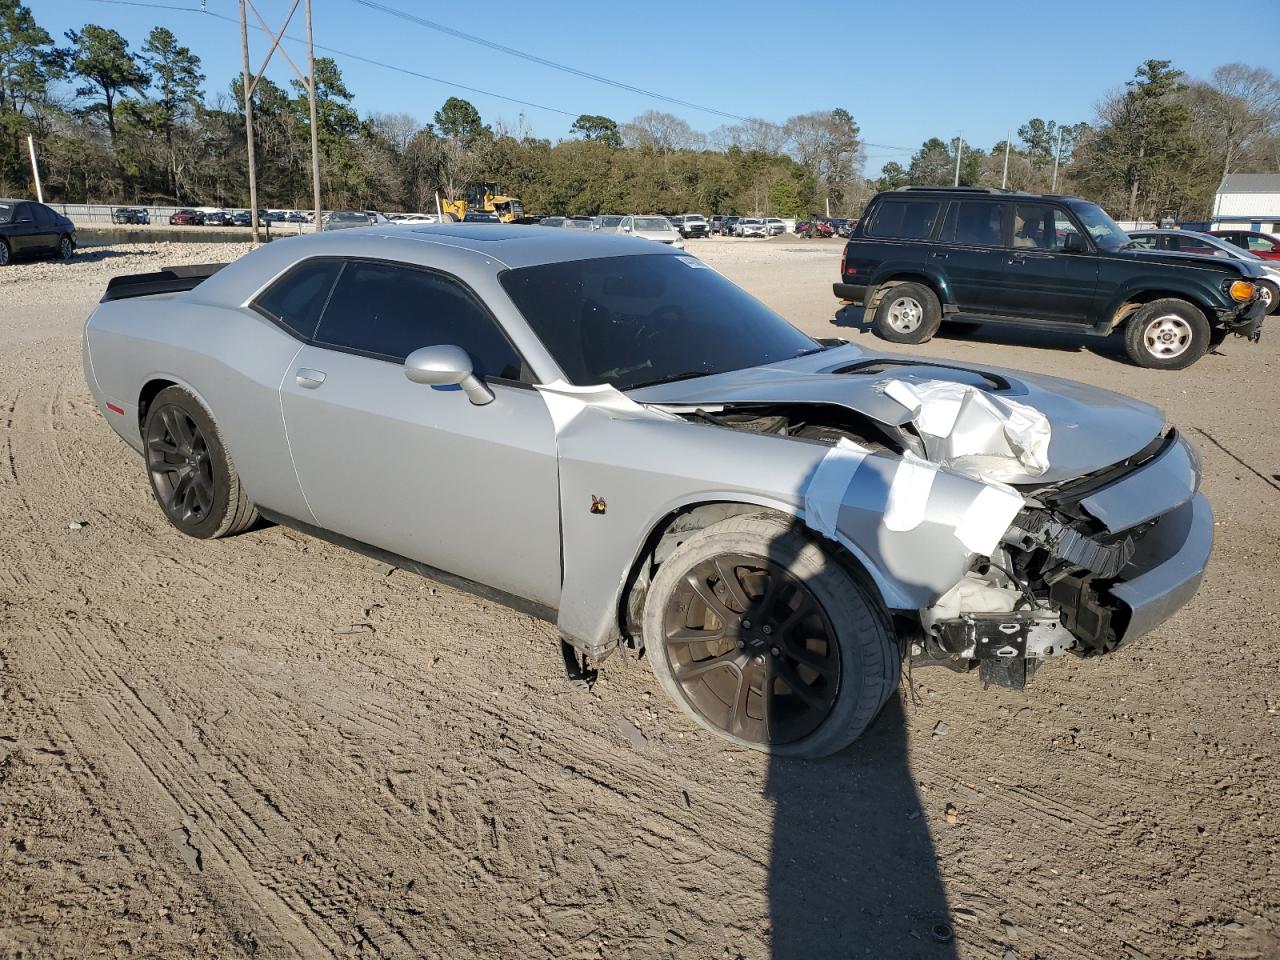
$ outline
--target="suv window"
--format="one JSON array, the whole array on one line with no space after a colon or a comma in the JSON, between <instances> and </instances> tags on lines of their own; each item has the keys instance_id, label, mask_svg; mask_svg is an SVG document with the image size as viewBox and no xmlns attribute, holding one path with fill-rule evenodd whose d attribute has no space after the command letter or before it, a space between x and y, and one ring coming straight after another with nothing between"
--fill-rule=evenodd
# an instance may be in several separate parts
<instances>
[{"instance_id":1,"label":"suv window","mask_svg":"<svg viewBox=\"0 0 1280 960\"><path fill-rule=\"evenodd\" d=\"M44 228L53 228L56 224L55 215L50 208L42 204L37 203L28 205L34 215L34 219L37 226Z\"/></svg>"},{"instance_id":2,"label":"suv window","mask_svg":"<svg viewBox=\"0 0 1280 960\"><path fill-rule=\"evenodd\" d=\"M881 202L867 232L870 236L894 239L927 239L931 234L941 205L939 200L907 200L889 199Z\"/></svg>"},{"instance_id":3,"label":"suv window","mask_svg":"<svg viewBox=\"0 0 1280 960\"><path fill-rule=\"evenodd\" d=\"M453 344L467 351L478 375L511 380L521 379L522 361L484 306L458 281L441 273L373 261L348 261L325 308L316 335L316 343L401 363L412 351L425 346Z\"/></svg>"},{"instance_id":4,"label":"suv window","mask_svg":"<svg viewBox=\"0 0 1280 960\"><path fill-rule=\"evenodd\" d=\"M1030 248L1046 250L1060 250L1064 247L1066 235L1079 232L1065 211L1051 204L1019 202L1014 205L1012 245L1017 248Z\"/></svg>"},{"instance_id":5,"label":"suv window","mask_svg":"<svg viewBox=\"0 0 1280 960\"><path fill-rule=\"evenodd\" d=\"M952 203L945 219L940 239L945 242L990 246L1003 245L1005 204L975 200L963 200Z\"/></svg>"}]
</instances>

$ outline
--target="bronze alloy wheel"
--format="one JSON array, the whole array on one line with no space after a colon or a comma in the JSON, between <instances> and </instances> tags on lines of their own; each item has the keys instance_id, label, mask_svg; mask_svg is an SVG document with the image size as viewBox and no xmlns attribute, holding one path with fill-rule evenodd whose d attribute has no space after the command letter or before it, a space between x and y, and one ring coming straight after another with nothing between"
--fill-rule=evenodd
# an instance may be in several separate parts
<instances>
[{"instance_id":1,"label":"bronze alloy wheel","mask_svg":"<svg viewBox=\"0 0 1280 960\"><path fill-rule=\"evenodd\" d=\"M830 621L815 597L801 581L767 558L724 553L694 565L673 591L664 611L663 623L666 652L672 673L687 703L714 727L754 744L781 744L801 739L816 730L833 710L841 682L840 653Z\"/></svg>"},{"instance_id":2,"label":"bronze alloy wheel","mask_svg":"<svg viewBox=\"0 0 1280 960\"><path fill-rule=\"evenodd\" d=\"M171 519L181 527L194 526L204 521L213 509L215 494L213 464L207 442L200 427L187 411L174 404L166 404L156 410L148 419L145 446L148 466L158 498Z\"/></svg>"}]
</instances>

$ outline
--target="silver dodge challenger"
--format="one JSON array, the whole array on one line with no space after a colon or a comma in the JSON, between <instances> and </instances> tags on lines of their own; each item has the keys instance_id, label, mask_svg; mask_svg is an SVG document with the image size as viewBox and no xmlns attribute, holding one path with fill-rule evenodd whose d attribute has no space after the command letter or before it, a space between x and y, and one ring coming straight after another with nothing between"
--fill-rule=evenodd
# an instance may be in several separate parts
<instances>
[{"instance_id":1,"label":"silver dodge challenger","mask_svg":"<svg viewBox=\"0 0 1280 960\"><path fill-rule=\"evenodd\" d=\"M587 684L600 660L622 647L644 657L671 698L698 724L734 743L783 755L813 757L838 751L864 731L894 692L903 662L977 672L982 681L1020 688L1051 657L1100 655L1155 628L1195 594L1211 552L1213 527L1196 452L1150 405L1070 381L1001 369L883 354L805 335L693 256L636 238L509 225L451 225L342 231L275 241L232 263L115 278L85 325L85 379L110 426L142 456L158 504L177 530L199 539L237 534L265 521L284 524L502 601L556 623L571 680Z\"/></svg>"}]
</instances>

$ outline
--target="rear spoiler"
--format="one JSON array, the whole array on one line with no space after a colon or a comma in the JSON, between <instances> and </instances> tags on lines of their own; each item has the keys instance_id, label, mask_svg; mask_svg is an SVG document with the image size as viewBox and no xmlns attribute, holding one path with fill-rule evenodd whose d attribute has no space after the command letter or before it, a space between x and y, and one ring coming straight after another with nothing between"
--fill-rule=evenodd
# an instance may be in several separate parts
<instances>
[{"instance_id":1,"label":"rear spoiler","mask_svg":"<svg viewBox=\"0 0 1280 960\"><path fill-rule=\"evenodd\" d=\"M165 293L179 293L191 290L227 265L225 262L212 264L169 266L155 272L141 274L117 276L110 280L100 302L104 303L116 300Z\"/></svg>"}]
</instances>

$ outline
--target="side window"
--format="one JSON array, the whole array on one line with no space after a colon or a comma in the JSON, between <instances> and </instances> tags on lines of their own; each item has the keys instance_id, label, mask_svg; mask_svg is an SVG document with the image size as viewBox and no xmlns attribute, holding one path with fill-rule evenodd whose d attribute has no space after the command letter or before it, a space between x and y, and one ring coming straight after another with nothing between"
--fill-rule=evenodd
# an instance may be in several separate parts
<instances>
[{"instance_id":1,"label":"side window","mask_svg":"<svg viewBox=\"0 0 1280 960\"><path fill-rule=\"evenodd\" d=\"M1006 205L987 201L955 201L948 212L941 237L943 241L974 245L997 246L1003 243L1003 212Z\"/></svg>"},{"instance_id":2,"label":"side window","mask_svg":"<svg viewBox=\"0 0 1280 960\"><path fill-rule=\"evenodd\" d=\"M308 340L313 337L322 311L342 265L342 261L332 258L320 258L305 261L294 266L258 297L253 306L256 310Z\"/></svg>"},{"instance_id":3,"label":"side window","mask_svg":"<svg viewBox=\"0 0 1280 960\"><path fill-rule=\"evenodd\" d=\"M1275 245L1270 241L1261 237L1248 237L1247 249L1256 252L1270 253L1274 251Z\"/></svg>"},{"instance_id":4,"label":"side window","mask_svg":"<svg viewBox=\"0 0 1280 960\"><path fill-rule=\"evenodd\" d=\"M401 362L413 351L424 346L451 344L468 351L478 375L513 380L521 379L522 361L485 308L458 281L433 272L384 263L348 261L325 308L316 337L317 344L350 350Z\"/></svg>"},{"instance_id":5,"label":"side window","mask_svg":"<svg viewBox=\"0 0 1280 960\"><path fill-rule=\"evenodd\" d=\"M1134 235L1130 234L1131 241L1135 247L1145 249L1156 249L1157 245L1157 238L1150 235Z\"/></svg>"},{"instance_id":6,"label":"side window","mask_svg":"<svg viewBox=\"0 0 1280 960\"><path fill-rule=\"evenodd\" d=\"M34 220L34 215L31 203L22 203L17 206L13 215L13 222L16 223L26 220Z\"/></svg>"},{"instance_id":7,"label":"side window","mask_svg":"<svg viewBox=\"0 0 1280 960\"><path fill-rule=\"evenodd\" d=\"M1075 228L1065 213L1049 204L1039 203L1014 203L1012 247L1048 250L1063 249L1066 232L1075 232Z\"/></svg>"},{"instance_id":8,"label":"side window","mask_svg":"<svg viewBox=\"0 0 1280 960\"><path fill-rule=\"evenodd\" d=\"M937 200L907 200L889 199L881 202L868 231L869 236L891 239L929 239L941 205Z\"/></svg>"},{"instance_id":9,"label":"side window","mask_svg":"<svg viewBox=\"0 0 1280 960\"><path fill-rule=\"evenodd\" d=\"M51 228L56 224L51 210L46 206L42 204L28 204L34 215L34 220L37 226L43 228Z\"/></svg>"}]
</instances>

